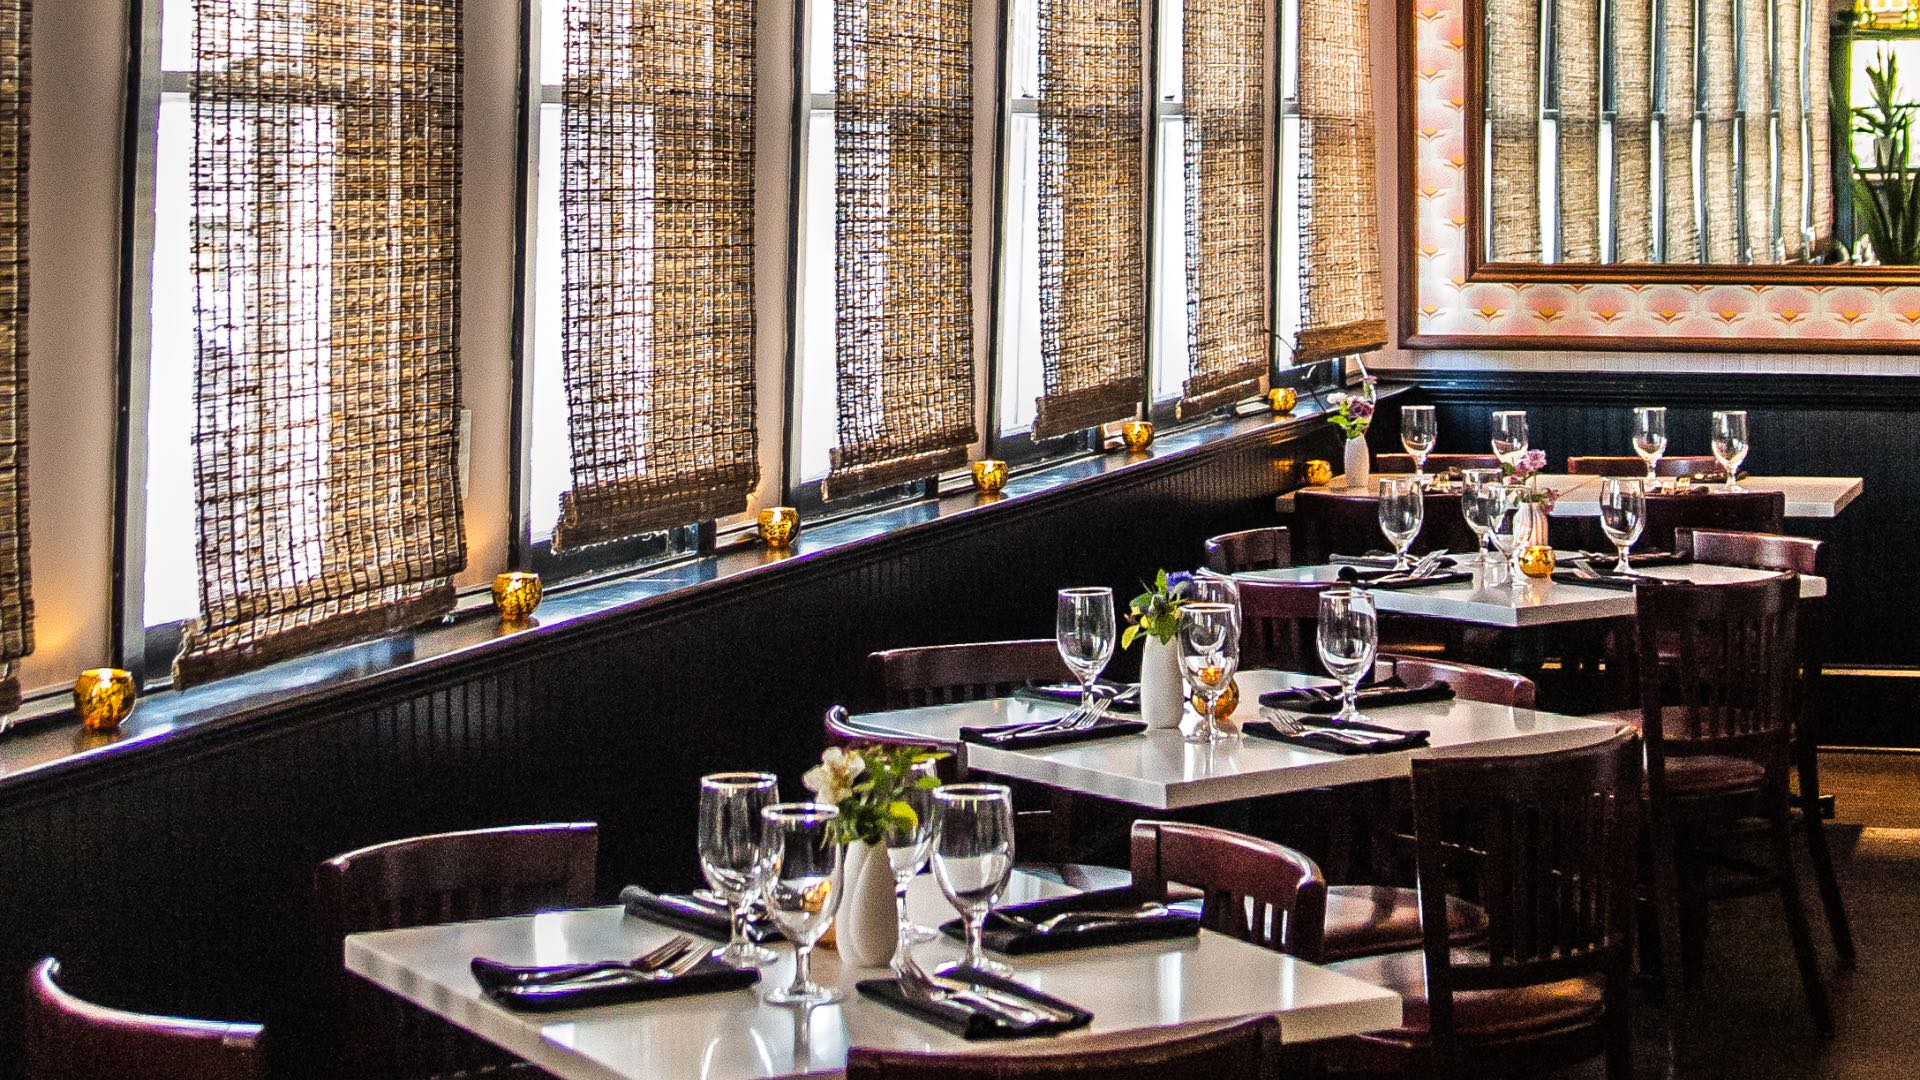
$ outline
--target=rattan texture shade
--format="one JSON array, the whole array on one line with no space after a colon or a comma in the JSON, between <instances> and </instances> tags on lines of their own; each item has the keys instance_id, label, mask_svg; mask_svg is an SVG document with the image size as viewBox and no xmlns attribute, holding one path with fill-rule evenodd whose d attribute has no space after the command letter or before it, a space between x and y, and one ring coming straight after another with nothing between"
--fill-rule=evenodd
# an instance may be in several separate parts
<instances>
[{"instance_id":1,"label":"rattan texture shade","mask_svg":"<svg viewBox=\"0 0 1920 1080\"><path fill-rule=\"evenodd\" d=\"M1369 10L1367 0L1301 0L1299 53L1300 330L1294 358L1296 363L1384 347L1387 337L1376 197L1376 133L1371 82Z\"/></svg>"},{"instance_id":2,"label":"rattan texture shade","mask_svg":"<svg viewBox=\"0 0 1920 1080\"><path fill-rule=\"evenodd\" d=\"M1269 207L1266 180L1266 0L1186 0L1183 15L1184 183L1185 187L1190 370L1178 407L1179 416L1192 417L1264 389L1271 363L1267 261Z\"/></svg>"},{"instance_id":3,"label":"rattan texture shade","mask_svg":"<svg viewBox=\"0 0 1920 1080\"><path fill-rule=\"evenodd\" d=\"M570 0L566 14L561 157L565 320L561 331L572 456L572 489L564 495L552 545L557 551L742 512L758 479L754 399L753 221L754 19L752 0Z\"/></svg>"},{"instance_id":4,"label":"rattan texture shade","mask_svg":"<svg viewBox=\"0 0 1920 1080\"><path fill-rule=\"evenodd\" d=\"M1702 0L1707 47L1704 68L1704 172L1705 238L1709 263L1729 264L1741 261L1739 211L1734 169L1736 43L1733 7L1740 0Z\"/></svg>"},{"instance_id":5,"label":"rattan texture shade","mask_svg":"<svg viewBox=\"0 0 1920 1080\"><path fill-rule=\"evenodd\" d=\"M451 576L466 563L457 471L461 14L458 0L197 0L191 173L197 308L195 471L202 616L189 628L174 674L182 685L259 666L274 660L411 626L452 608Z\"/></svg>"},{"instance_id":6,"label":"rattan texture shade","mask_svg":"<svg viewBox=\"0 0 1920 1080\"><path fill-rule=\"evenodd\" d=\"M1745 223L1745 256L1750 263L1777 263L1774 235L1774 201L1772 141L1774 56L1771 47L1772 0L1739 0L1742 6L1741 56L1744 75L1739 84L1743 139L1742 202Z\"/></svg>"},{"instance_id":7,"label":"rattan texture shade","mask_svg":"<svg viewBox=\"0 0 1920 1080\"><path fill-rule=\"evenodd\" d=\"M1555 68L1558 76L1559 156L1557 182L1560 205L1560 262L1591 263L1600 259L1600 101L1599 4L1594 0L1556 0Z\"/></svg>"},{"instance_id":8,"label":"rattan texture shade","mask_svg":"<svg viewBox=\"0 0 1920 1080\"><path fill-rule=\"evenodd\" d=\"M1485 52L1486 94L1490 133L1490 262L1538 262L1542 257L1539 181L1541 0L1486 0Z\"/></svg>"},{"instance_id":9,"label":"rattan texture shade","mask_svg":"<svg viewBox=\"0 0 1920 1080\"><path fill-rule=\"evenodd\" d=\"M1653 190L1651 113L1652 109L1652 0L1617 0L1611 35L1614 59L1614 182L1613 186L1615 262L1640 263L1651 261L1653 254L1653 227L1656 220Z\"/></svg>"},{"instance_id":10,"label":"rattan texture shade","mask_svg":"<svg viewBox=\"0 0 1920 1080\"><path fill-rule=\"evenodd\" d=\"M838 442L823 491L832 498L929 477L964 463L976 430L971 285L973 98L972 3L968 0L839 0L834 22L837 342L836 395Z\"/></svg>"},{"instance_id":11,"label":"rattan texture shade","mask_svg":"<svg viewBox=\"0 0 1920 1080\"><path fill-rule=\"evenodd\" d=\"M1659 104L1663 117L1661 136L1662 141L1665 262L1688 264L1700 262L1700 232L1694 185L1696 176L1693 154L1696 112L1699 107L1695 47L1698 28L1695 17L1694 0L1660 0L1660 21L1664 78Z\"/></svg>"},{"instance_id":12,"label":"rattan texture shade","mask_svg":"<svg viewBox=\"0 0 1920 1080\"><path fill-rule=\"evenodd\" d=\"M1833 122L1829 107L1831 96L1827 91L1830 74L1830 41L1833 0L1805 0L1809 8L1810 35L1807 64L1809 147L1811 185L1810 208L1815 255L1823 254L1833 241L1834 206L1835 196L1832 158Z\"/></svg>"},{"instance_id":13,"label":"rattan texture shade","mask_svg":"<svg viewBox=\"0 0 1920 1080\"><path fill-rule=\"evenodd\" d=\"M29 556L27 469L28 257L28 183L32 0L0 0L0 715L18 709L21 697L15 663L33 651L33 610Z\"/></svg>"},{"instance_id":14,"label":"rattan texture shade","mask_svg":"<svg viewBox=\"0 0 1920 1080\"><path fill-rule=\"evenodd\" d=\"M1040 331L1044 386L1032 432L1036 438L1053 437L1132 415L1143 396L1146 347L1144 221L1146 203L1143 114L1142 12L1139 0L1038 0L1038 238Z\"/></svg>"},{"instance_id":15,"label":"rattan texture shade","mask_svg":"<svg viewBox=\"0 0 1920 1080\"><path fill-rule=\"evenodd\" d=\"M1804 94L1803 88L1805 41L1800 0L1777 0L1778 54L1780 65L1778 71L1780 158L1780 228L1783 260L1791 262L1806 258L1805 170L1806 166Z\"/></svg>"}]
</instances>

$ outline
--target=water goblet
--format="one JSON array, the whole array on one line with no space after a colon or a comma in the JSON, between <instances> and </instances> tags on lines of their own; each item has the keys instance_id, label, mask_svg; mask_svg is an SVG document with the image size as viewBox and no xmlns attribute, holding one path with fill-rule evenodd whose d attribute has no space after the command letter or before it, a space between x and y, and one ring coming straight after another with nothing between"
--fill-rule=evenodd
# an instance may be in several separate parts
<instances>
[{"instance_id":1,"label":"water goblet","mask_svg":"<svg viewBox=\"0 0 1920 1080\"><path fill-rule=\"evenodd\" d=\"M1619 556L1616 572L1625 574L1630 572L1629 551L1640 536L1645 526L1646 498L1642 482L1636 478L1607 477L1602 480L1599 505L1601 529L1618 550Z\"/></svg>"},{"instance_id":2,"label":"water goblet","mask_svg":"<svg viewBox=\"0 0 1920 1080\"><path fill-rule=\"evenodd\" d=\"M914 811L914 821L911 827L898 820L891 822L885 834L885 845L896 882L896 904L898 935L896 951L890 965L897 971L910 962L908 951L911 944L938 939L937 931L913 924L907 916L906 897L911 880L928 864L933 839L934 791L938 784L935 762L926 761L913 765L916 783L907 788L901 798Z\"/></svg>"},{"instance_id":3,"label":"water goblet","mask_svg":"<svg viewBox=\"0 0 1920 1080\"><path fill-rule=\"evenodd\" d=\"M991 784L946 785L934 792L934 837L932 847L932 867L940 890L960 914L966 929L966 950L961 966L997 974L1010 974L1009 966L985 956L983 941L984 923L992 908L1001 898L1011 876L1015 855L1011 796L1007 786Z\"/></svg>"},{"instance_id":4,"label":"water goblet","mask_svg":"<svg viewBox=\"0 0 1920 1080\"><path fill-rule=\"evenodd\" d=\"M1225 737L1217 723L1218 701L1225 693L1237 669L1239 653L1239 617L1236 609L1230 604L1189 602L1180 609L1177 635L1180 664L1191 694L1199 694L1207 706L1200 721L1186 738L1190 742L1209 742Z\"/></svg>"},{"instance_id":5,"label":"water goblet","mask_svg":"<svg viewBox=\"0 0 1920 1080\"><path fill-rule=\"evenodd\" d=\"M1491 446L1498 459L1510 470L1517 466L1529 449L1529 439L1527 415L1524 411L1509 410L1493 412Z\"/></svg>"},{"instance_id":6,"label":"water goblet","mask_svg":"<svg viewBox=\"0 0 1920 1080\"><path fill-rule=\"evenodd\" d=\"M1426 481L1425 462L1437 443L1438 424L1435 408L1429 405L1410 405L1402 407L1400 437L1403 448L1415 461L1415 481L1421 483Z\"/></svg>"},{"instance_id":7,"label":"water goblet","mask_svg":"<svg viewBox=\"0 0 1920 1080\"><path fill-rule=\"evenodd\" d=\"M1714 457L1726 474L1725 492L1737 492L1741 490L1736 482L1737 473L1749 451L1747 412L1743 410L1717 411L1712 414L1711 443Z\"/></svg>"},{"instance_id":8,"label":"water goblet","mask_svg":"<svg viewBox=\"0 0 1920 1080\"><path fill-rule=\"evenodd\" d=\"M1406 570L1413 566L1408 550L1422 528L1424 516L1424 492L1417 479L1397 477L1379 481L1377 515L1380 528L1395 550L1394 570Z\"/></svg>"},{"instance_id":9,"label":"water goblet","mask_svg":"<svg viewBox=\"0 0 1920 1080\"><path fill-rule=\"evenodd\" d=\"M764 772L713 773L700 781L698 847L701 869L708 884L729 906L731 928L730 941L719 957L736 966L765 964L777 958L773 952L749 941L745 932L749 906L764 879L767 853L764 849L761 812L778 801L777 778Z\"/></svg>"},{"instance_id":10,"label":"water goblet","mask_svg":"<svg viewBox=\"0 0 1920 1080\"><path fill-rule=\"evenodd\" d=\"M1668 444L1666 425L1666 409L1662 407L1643 407L1633 409L1633 424L1632 445L1635 453L1647 466L1646 482L1649 490L1657 484L1659 461L1664 454Z\"/></svg>"},{"instance_id":11,"label":"water goblet","mask_svg":"<svg viewBox=\"0 0 1920 1080\"><path fill-rule=\"evenodd\" d=\"M1357 684L1374 664L1378 641L1376 604L1371 592L1342 586L1321 593L1317 634L1318 651L1324 667L1341 684L1342 706L1335 719L1335 723L1348 723L1362 719L1356 706Z\"/></svg>"},{"instance_id":12,"label":"water goblet","mask_svg":"<svg viewBox=\"0 0 1920 1080\"><path fill-rule=\"evenodd\" d=\"M812 950L832 920L840 902L844 849L831 826L840 814L836 807L819 803L783 803L762 810L763 837L769 869L765 894L768 913L781 933L795 946L795 968L791 985L768 993L769 1003L812 1006L840 1000L841 991L813 983L809 967Z\"/></svg>"},{"instance_id":13,"label":"water goblet","mask_svg":"<svg viewBox=\"0 0 1920 1080\"><path fill-rule=\"evenodd\" d=\"M1109 587L1063 589L1058 592L1056 642L1063 660L1081 684L1081 709L1087 709L1092 705L1094 683L1111 658L1116 642L1116 623L1112 592Z\"/></svg>"},{"instance_id":14,"label":"water goblet","mask_svg":"<svg viewBox=\"0 0 1920 1080\"><path fill-rule=\"evenodd\" d=\"M1476 551L1483 569L1488 563L1487 556L1496 551L1491 539L1498 509L1498 489L1503 487L1501 471L1496 468L1475 468L1462 470L1462 514L1477 539Z\"/></svg>"}]
</instances>

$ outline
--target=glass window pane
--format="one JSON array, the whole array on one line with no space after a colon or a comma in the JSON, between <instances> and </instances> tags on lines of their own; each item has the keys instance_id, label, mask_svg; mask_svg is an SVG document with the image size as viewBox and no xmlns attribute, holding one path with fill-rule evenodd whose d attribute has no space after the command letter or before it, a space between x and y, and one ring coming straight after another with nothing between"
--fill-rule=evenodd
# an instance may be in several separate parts
<instances>
[{"instance_id":1,"label":"glass window pane","mask_svg":"<svg viewBox=\"0 0 1920 1080\"><path fill-rule=\"evenodd\" d=\"M550 86L558 86L564 82L565 65L566 0L541 0L538 52L540 83Z\"/></svg>"},{"instance_id":2,"label":"glass window pane","mask_svg":"<svg viewBox=\"0 0 1920 1080\"><path fill-rule=\"evenodd\" d=\"M1156 249L1154 276L1153 385L1156 402L1178 397L1190 370L1187 309L1184 160L1184 122L1177 117L1160 120L1154 238Z\"/></svg>"},{"instance_id":3,"label":"glass window pane","mask_svg":"<svg viewBox=\"0 0 1920 1080\"><path fill-rule=\"evenodd\" d=\"M181 270L193 265L189 232L192 210L189 182L192 151L192 117L185 95L164 95L160 106L157 136L149 379L144 597L143 625L156 626L191 618L199 613L192 442L196 327L194 278Z\"/></svg>"},{"instance_id":4,"label":"glass window pane","mask_svg":"<svg viewBox=\"0 0 1920 1080\"><path fill-rule=\"evenodd\" d=\"M161 70L166 71L190 71L194 69L193 36L196 13L194 0L163 0L161 34Z\"/></svg>"},{"instance_id":5,"label":"glass window pane","mask_svg":"<svg viewBox=\"0 0 1920 1080\"><path fill-rule=\"evenodd\" d=\"M809 114L806 134L805 193L802 228L802 277L798 284L800 350L795 390L798 397L796 416L799 476L802 481L819 480L829 472L831 449L837 445L837 414L835 394L836 352L835 260L834 119L831 110L816 110Z\"/></svg>"},{"instance_id":6,"label":"glass window pane","mask_svg":"<svg viewBox=\"0 0 1920 1080\"><path fill-rule=\"evenodd\" d=\"M1008 117L1007 198L1001 314L1001 345L999 375L999 434L1029 431L1036 417L1036 402L1044 387L1040 333L1038 226L1038 121L1032 113L1013 113Z\"/></svg>"},{"instance_id":7,"label":"glass window pane","mask_svg":"<svg viewBox=\"0 0 1920 1080\"><path fill-rule=\"evenodd\" d=\"M537 543L551 539L559 514L561 496L571 488L571 459L561 334L564 317L564 258L562 250L563 226L560 204L563 105L544 104L539 112L533 302L530 421L525 428L529 439L528 518L531 541Z\"/></svg>"}]
</instances>

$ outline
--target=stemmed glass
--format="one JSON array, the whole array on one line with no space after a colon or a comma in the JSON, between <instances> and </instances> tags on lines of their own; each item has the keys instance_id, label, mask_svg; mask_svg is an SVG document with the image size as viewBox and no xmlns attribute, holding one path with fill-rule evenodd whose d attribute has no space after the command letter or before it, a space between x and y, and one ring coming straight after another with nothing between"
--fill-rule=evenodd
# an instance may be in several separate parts
<instances>
[{"instance_id":1,"label":"stemmed glass","mask_svg":"<svg viewBox=\"0 0 1920 1080\"><path fill-rule=\"evenodd\" d=\"M933 872L943 893L960 914L966 928L966 953L960 965L997 974L1010 974L1010 967L985 956L983 942L984 923L993 905L999 901L1010 878L1014 860L1013 815L1010 792L1006 786L990 784L947 785L933 792L934 809Z\"/></svg>"},{"instance_id":2,"label":"stemmed glass","mask_svg":"<svg viewBox=\"0 0 1920 1080\"><path fill-rule=\"evenodd\" d=\"M767 867L767 853L763 845L761 812L778 801L777 778L764 772L718 773L701 778L697 846L702 872L710 887L728 904L731 918L730 942L719 958L735 966L764 964L776 960L776 954L747 940L745 931L749 901L762 884Z\"/></svg>"},{"instance_id":3,"label":"stemmed glass","mask_svg":"<svg viewBox=\"0 0 1920 1080\"><path fill-rule=\"evenodd\" d=\"M1492 507L1492 526L1489 536L1499 557L1499 565L1511 584L1517 588L1525 584L1514 563L1524 516L1519 513L1522 494L1517 487L1503 483L1489 486L1488 493Z\"/></svg>"},{"instance_id":4,"label":"stemmed glass","mask_svg":"<svg viewBox=\"0 0 1920 1080\"><path fill-rule=\"evenodd\" d=\"M1116 625L1112 591L1105 587L1061 589L1058 594L1056 640L1062 658L1081 684L1081 709L1090 708L1093 698L1093 685L1111 658L1116 643Z\"/></svg>"},{"instance_id":5,"label":"stemmed glass","mask_svg":"<svg viewBox=\"0 0 1920 1080\"><path fill-rule=\"evenodd\" d=\"M1240 595L1236 581L1230 576L1203 568L1193 574L1189 588L1188 603L1208 603L1229 605L1233 609L1236 641L1240 630Z\"/></svg>"},{"instance_id":6,"label":"stemmed glass","mask_svg":"<svg viewBox=\"0 0 1920 1080\"><path fill-rule=\"evenodd\" d=\"M1381 479L1376 512L1381 530L1395 549L1394 570L1409 570L1413 564L1408 552L1421 529L1424 517L1424 500L1422 487L1417 479L1398 477Z\"/></svg>"},{"instance_id":7,"label":"stemmed glass","mask_svg":"<svg viewBox=\"0 0 1920 1080\"><path fill-rule=\"evenodd\" d=\"M1497 550L1492 543L1491 536L1497 523L1499 489L1503 487L1501 472L1496 468L1476 468L1462 470L1462 512L1469 527L1478 539L1477 552L1483 567L1487 565L1487 555Z\"/></svg>"},{"instance_id":8,"label":"stemmed glass","mask_svg":"<svg viewBox=\"0 0 1920 1080\"><path fill-rule=\"evenodd\" d=\"M1403 448L1414 458L1416 467L1414 479L1418 483L1425 483L1425 462L1437 443L1438 424L1435 407L1426 405L1409 405L1402 407L1400 437Z\"/></svg>"},{"instance_id":9,"label":"stemmed glass","mask_svg":"<svg viewBox=\"0 0 1920 1080\"><path fill-rule=\"evenodd\" d=\"M929 860L933 838L934 787L922 786L923 781L937 778L935 763L927 760L912 767L918 783L909 786L901 798L914 812L915 820L911 829L897 819L891 821L885 835L885 844L890 864L895 876L898 934L897 946L891 965L897 972L911 962L907 951L912 943L937 939L937 932L914 924L908 919L906 901L908 886Z\"/></svg>"},{"instance_id":10,"label":"stemmed glass","mask_svg":"<svg viewBox=\"0 0 1920 1080\"><path fill-rule=\"evenodd\" d=\"M1662 407L1636 407L1633 411L1633 427L1632 444L1635 452L1647 466L1646 483L1650 489L1658 483L1658 463L1664 454L1668 444L1666 425L1666 409Z\"/></svg>"},{"instance_id":11,"label":"stemmed glass","mask_svg":"<svg viewBox=\"0 0 1920 1080\"><path fill-rule=\"evenodd\" d=\"M1341 684L1342 708L1335 718L1335 723L1348 723L1362 719L1356 707L1357 686L1362 677L1373 667L1377 646L1377 613L1374 598L1369 591L1344 587L1329 589L1320 595L1317 647L1323 666Z\"/></svg>"},{"instance_id":12,"label":"stemmed glass","mask_svg":"<svg viewBox=\"0 0 1920 1080\"><path fill-rule=\"evenodd\" d=\"M1622 574L1630 573L1629 551L1639 538L1645 526L1646 496L1641 481L1634 478L1607 477L1602 480L1599 503L1601 529L1619 551L1619 560L1615 570Z\"/></svg>"},{"instance_id":13,"label":"stemmed glass","mask_svg":"<svg viewBox=\"0 0 1920 1080\"><path fill-rule=\"evenodd\" d=\"M1206 708L1200 722L1186 738L1193 742L1210 742L1223 736L1216 723L1217 704L1235 674L1239 655L1239 615L1231 604L1190 602L1180 609L1177 636L1181 666L1190 690L1203 698Z\"/></svg>"},{"instance_id":14,"label":"stemmed glass","mask_svg":"<svg viewBox=\"0 0 1920 1080\"><path fill-rule=\"evenodd\" d=\"M1726 474L1725 490L1729 492L1741 491L1736 482L1736 475L1749 450L1747 412L1743 410L1728 411L1717 411L1712 414L1711 443L1714 456Z\"/></svg>"},{"instance_id":15,"label":"stemmed glass","mask_svg":"<svg viewBox=\"0 0 1920 1080\"><path fill-rule=\"evenodd\" d=\"M1529 449L1529 440L1527 414L1523 411L1498 411L1492 414L1491 447L1500 461L1510 469L1516 467Z\"/></svg>"},{"instance_id":16,"label":"stemmed glass","mask_svg":"<svg viewBox=\"0 0 1920 1080\"><path fill-rule=\"evenodd\" d=\"M817 1005L839 1000L841 991L813 983L810 974L810 954L837 911L842 890L843 850L830 826L840 816L837 807L819 803L783 803L762 810L763 834L770 871L765 895L769 913L779 930L795 947L794 978L788 987L768 993L767 1000L777 1004Z\"/></svg>"}]
</instances>

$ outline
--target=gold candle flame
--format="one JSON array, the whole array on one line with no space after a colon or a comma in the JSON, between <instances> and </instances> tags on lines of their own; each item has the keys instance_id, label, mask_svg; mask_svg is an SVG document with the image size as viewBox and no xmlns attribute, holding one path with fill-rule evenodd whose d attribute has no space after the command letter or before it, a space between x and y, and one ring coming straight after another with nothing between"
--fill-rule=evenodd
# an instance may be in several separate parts
<instances>
[{"instance_id":1,"label":"gold candle flame","mask_svg":"<svg viewBox=\"0 0 1920 1080\"><path fill-rule=\"evenodd\" d=\"M770 548L784 548L792 542L800 527L800 520L797 510L791 507L777 506L759 510L757 521L760 534Z\"/></svg>"}]
</instances>

